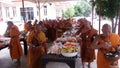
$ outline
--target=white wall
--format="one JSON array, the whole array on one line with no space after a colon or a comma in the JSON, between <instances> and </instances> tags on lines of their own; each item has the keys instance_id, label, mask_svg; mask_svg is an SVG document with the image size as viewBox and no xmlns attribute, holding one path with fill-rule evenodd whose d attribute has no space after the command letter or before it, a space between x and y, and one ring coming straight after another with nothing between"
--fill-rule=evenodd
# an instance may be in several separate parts
<instances>
[{"instance_id":1,"label":"white wall","mask_svg":"<svg viewBox=\"0 0 120 68\"><path fill-rule=\"evenodd\" d=\"M20 7L21 9L22 7L22 3L20 2L14 2L9 4L7 3L3 3L1 4L3 15L4 22L5 21L11 20L11 17L13 21L21 21ZM47 7L47 14L48 15L44 16L44 11L43 3L41 3L40 6L42 6L40 10L40 16L41 20L48 18L46 19L56 19L56 8L54 3L53 3L50 5L49 3L45 3L44 5L48 6ZM24 7L33 7L34 15L34 19L38 19L39 21L39 16L37 15L37 11L36 4L31 2L25 1L24 3ZM10 16L8 19L6 16L6 7L9 7ZM16 17L13 17L13 11L12 7L16 7Z\"/></svg>"},{"instance_id":2,"label":"white wall","mask_svg":"<svg viewBox=\"0 0 120 68\"><path fill-rule=\"evenodd\" d=\"M40 10L41 16L41 20L46 19L46 18L49 19L55 19L56 17L56 11L54 3L53 2L51 6L49 3L46 3L46 5L45 3L43 7L43 4L41 4L42 8ZM44 6L47 6L47 15L45 17L44 12Z\"/></svg>"}]
</instances>

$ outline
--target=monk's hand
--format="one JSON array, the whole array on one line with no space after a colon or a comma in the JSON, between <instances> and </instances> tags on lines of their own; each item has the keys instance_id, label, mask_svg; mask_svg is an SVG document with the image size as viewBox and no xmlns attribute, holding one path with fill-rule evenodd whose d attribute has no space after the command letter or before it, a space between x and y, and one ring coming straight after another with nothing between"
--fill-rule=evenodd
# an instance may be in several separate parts
<instances>
[{"instance_id":1,"label":"monk's hand","mask_svg":"<svg viewBox=\"0 0 120 68\"><path fill-rule=\"evenodd\" d=\"M111 43L109 42L105 42L105 44L101 47L104 49L109 49L111 47Z\"/></svg>"},{"instance_id":2,"label":"monk's hand","mask_svg":"<svg viewBox=\"0 0 120 68\"><path fill-rule=\"evenodd\" d=\"M33 45L34 44L28 43L28 44L31 48Z\"/></svg>"},{"instance_id":3,"label":"monk's hand","mask_svg":"<svg viewBox=\"0 0 120 68\"><path fill-rule=\"evenodd\" d=\"M117 48L116 48L119 53L120 53L120 45L118 45Z\"/></svg>"},{"instance_id":4,"label":"monk's hand","mask_svg":"<svg viewBox=\"0 0 120 68\"><path fill-rule=\"evenodd\" d=\"M102 40L102 38L98 35L99 36L95 36L94 39L94 40L98 42Z\"/></svg>"},{"instance_id":5,"label":"monk's hand","mask_svg":"<svg viewBox=\"0 0 120 68\"><path fill-rule=\"evenodd\" d=\"M13 47L10 45L8 45L8 49L11 49Z\"/></svg>"}]
</instances>

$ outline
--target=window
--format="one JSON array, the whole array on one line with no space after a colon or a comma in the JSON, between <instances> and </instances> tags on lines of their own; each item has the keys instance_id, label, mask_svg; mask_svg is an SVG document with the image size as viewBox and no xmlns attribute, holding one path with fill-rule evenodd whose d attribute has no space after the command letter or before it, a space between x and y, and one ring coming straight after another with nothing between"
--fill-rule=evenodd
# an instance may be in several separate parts
<instances>
[{"instance_id":1,"label":"window","mask_svg":"<svg viewBox=\"0 0 120 68\"><path fill-rule=\"evenodd\" d=\"M44 6L44 14L46 17L47 13L47 6Z\"/></svg>"},{"instance_id":2,"label":"window","mask_svg":"<svg viewBox=\"0 0 120 68\"><path fill-rule=\"evenodd\" d=\"M9 7L6 7L6 17L10 17Z\"/></svg>"},{"instance_id":3,"label":"window","mask_svg":"<svg viewBox=\"0 0 120 68\"><path fill-rule=\"evenodd\" d=\"M2 18L2 8L0 6L0 18Z\"/></svg>"},{"instance_id":4,"label":"window","mask_svg":"<svg viewBox=\"0 0 120 68\"><path fill-rule=\"evenodd\" d=\"M21 9L20 7L21 14L21 18L23 21L24 16L26 20L33 20L34 18L34 16L33 7L28 7L24 8L24 12L22 7Z\"/></svg>"},{"instance_id":5,"label":"window","mask_svg":"<svg viewBox=\"0 0 120 68\"><path fill-rule=\"evenodd\" d=\"M56 11L56 16L58 16L59 18L60 14L60 10L58 8Z\"/></svg>"},{"instance_id":6,"label":"window","mask_svg":"<svg viewBox=\"0 0 120 68\"><path fill-rule=\"evenodd\" d=\"M13 17L16 17L16 7L12 7L13 11Z\"/></svg>"}]
</instances>

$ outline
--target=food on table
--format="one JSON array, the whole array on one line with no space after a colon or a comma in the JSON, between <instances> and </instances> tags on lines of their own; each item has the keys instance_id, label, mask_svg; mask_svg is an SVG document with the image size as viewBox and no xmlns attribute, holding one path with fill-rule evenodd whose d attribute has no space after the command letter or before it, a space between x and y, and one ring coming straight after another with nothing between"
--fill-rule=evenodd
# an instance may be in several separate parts
<instances>
[{"instance_id":1,"label":"food on table","mask_svg":"<svg viewBox=\"0 0 120 68\"><path fill-rule=\"evenodd\" d=\"M47 53L50 54L60 54L60 46L59 46L56 44L53 45L49 48L48 49Z\"/></svg>"},{"instance_id":2,"label":"food on table","mask_svg":"<svg viewBox=\"0 0 120 68\"><path fill-rule=\"evenodd\" d=\"M77 42L76 38L74 37L68 37L67 40L69 42Z\"/></svg>"},{"instance_id":3,"label":"food on table","mask_svg":"<svg viewBox=\"0 0 120 68\"><path fill-rule=\"evenodd\" d=\"M68 53L77 52L78 50L79 49L75 46L64 46L61 48L61 52L64 53Z\"/></svg>"},{"instance_id":4,"label":"food on table","mask_svg":"<svg viewBox=\"0 0 120 68\"><path fill-rule=\"evenodd\" d=\"M63 45L66 46L77 46L77 43L71 42L67 42Z\"/></svg>"}]
</instances>

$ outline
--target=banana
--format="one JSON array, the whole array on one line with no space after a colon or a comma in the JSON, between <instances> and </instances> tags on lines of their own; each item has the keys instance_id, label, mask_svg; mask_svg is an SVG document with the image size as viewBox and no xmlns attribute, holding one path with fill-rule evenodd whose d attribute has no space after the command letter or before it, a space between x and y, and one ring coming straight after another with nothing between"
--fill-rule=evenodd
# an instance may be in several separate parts
<instances>
[{"instance_id":1,"label":"banana","mask_svg":"<svg viewBox=\"0 0 120 68\"><path fill-rule=\"evenodd\" d=\"M61 48L61 52L64 53L68 53L77 52L78 50L78 48L74 46L64 46Z\"/></svg>"}]
</instances>

